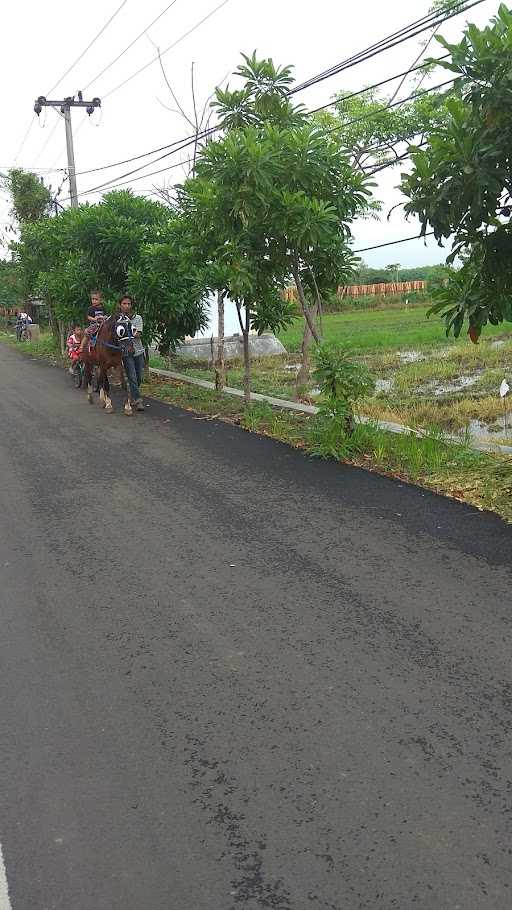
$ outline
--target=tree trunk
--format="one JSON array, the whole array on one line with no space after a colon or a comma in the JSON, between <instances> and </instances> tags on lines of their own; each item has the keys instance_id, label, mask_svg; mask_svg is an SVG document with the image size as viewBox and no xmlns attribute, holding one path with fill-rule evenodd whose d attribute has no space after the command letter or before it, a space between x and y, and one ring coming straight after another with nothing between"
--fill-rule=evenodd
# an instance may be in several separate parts
<instances>
[{"instance_id":1,"label":"tree trunk","mask_svg":"<svg viewBox=\"0 0 512 910\"><path fill-rule=\"evenodd\" d=\"M296 284L298 296L302 311L313 337L318 344L321 341L315 324L313 315L308 305L306 300L302 283L299 272L298 265L294 265L292 272Z\"/></svg>"},{"instance_id":2,"label":"tree trunk","mask_svg":"<svg viewBox=\"0 0 512 910\"><path fill-rule=\"evenodd\" d=\"M251 398L251 366L249 342L250 320L250 307L245 304L245 324L242 319L241 310L241 306L237 301L236 305L238 318L242 332L243 340L244 366L244 398L246 405L250 404Z\"/></svg>"},{"instance_id":3,"label":"tree trunk","mask_svg":"<svg viewBox=\"0 0 512 910\"><path fill-rule=\"evenodd\" d=\"M305 319L303 337L301 349L301 364L296 379L296 398L299 399L302 391L309 381L311 369L310 352L311 343L313 338L308 322Z\"/></svg>"},{"instance_id":4,"label":"tree trunk","mask_svg":"<svg viewBox=\"0 0 512 910\"><path fill-rule=\"evenodd\" d=\"M55 316L52 304L48 301L46 301L48 309L49 321L52 333L54 337L55 342L58 343L60 342L60 338L58 322Z\"/></svg>"},{"instance_id":5,"label":"tree trunk","mask_svg":"<svg viewBox=\"0 0 512 910\"><path fill-rule=\"evenodd\" d=\"M150 355L149 348L146 344L144 347L145 360L144 358L144 382L147 383L150 381L150 366L149 357Z\"/></svg>"},{"instance_id":6,"label":"tree trunk","mask_svg":"<svg viewBox=\"0 0 512 910\"><path fill-rule=\"evenodd\" d=\"M214 364L215 378L215 387L218 392L222 392L225 385L226 377L224 355L225 327L225 310L224 303L225 293L219 289L217 296L218 318L218 330L216 360Z\"/></svg>"},{"instance_id":7,"label":"tree trunk","mask_svg":"<svg viewBox=\"0 0 512 910\"><path fill-rule=\"evenodd\" d=\"M58 330L60 346L60 350L61 356L65 357L66 351L66 328L65 324L63 320L58 320Z\"/></svg>"}]
</instances>

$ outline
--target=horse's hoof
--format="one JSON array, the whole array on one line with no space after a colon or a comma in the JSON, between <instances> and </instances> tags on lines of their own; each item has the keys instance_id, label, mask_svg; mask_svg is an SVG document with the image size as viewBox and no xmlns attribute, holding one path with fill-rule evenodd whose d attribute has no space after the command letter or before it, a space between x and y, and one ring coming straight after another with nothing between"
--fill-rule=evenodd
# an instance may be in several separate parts
<instances>
[{"instance_id":1,"label":"horse's hoof","mask_svg":"<svg viewBox=\"0 0 512 910\"><path fill-rule=\"evenodd\" d=\"M106 412L108 413L112 413L113 412L113 408L112 404L106 404L104 407Z\"/></svg>"},{"instance_id":2,"label":"horse's hoof","mask_svg":"<svg viewBox=\"0 0 512 910\"><path fill-rule=\"evenodd\" d=\"M131 407L132 406L126 405L124 407L124 412L127 416L131 416L133 415L133 411Z\"/></svg>"},{"instance_id":3,"label":"horse's hoof","mask_svg":"<svg viewBox=\"0 0 512 910\"><path fill-rule=\"evenodd\" d=\"M88 395L87 397L88 403L92 405L94 403L92 395Z\"/></svg>"}]
</instances>

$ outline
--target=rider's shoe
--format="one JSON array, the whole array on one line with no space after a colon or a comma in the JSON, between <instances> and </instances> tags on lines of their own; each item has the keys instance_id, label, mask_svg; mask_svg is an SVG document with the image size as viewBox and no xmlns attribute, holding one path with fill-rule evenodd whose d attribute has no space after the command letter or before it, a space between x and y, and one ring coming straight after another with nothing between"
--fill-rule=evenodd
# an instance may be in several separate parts
<instances>
[{"instance_id":1,"label":"rider's shoe","mask_svg":"<svg viewBox=\"0 0 512 910\"><path fill-rule=\"evenodd\" d=\"M136 401L135 406L137 411L142 412L144 411L144 404L142 400L143 399L140 399Z\"/></svg>"}]
</instances>

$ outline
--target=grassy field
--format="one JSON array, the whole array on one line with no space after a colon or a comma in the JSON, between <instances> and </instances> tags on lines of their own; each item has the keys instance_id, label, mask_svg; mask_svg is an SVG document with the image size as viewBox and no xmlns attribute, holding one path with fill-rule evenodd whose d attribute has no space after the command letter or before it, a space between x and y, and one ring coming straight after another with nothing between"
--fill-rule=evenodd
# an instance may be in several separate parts
<instances>
[{"instance_id":1,"label":"grassy field","mask_svg":"<svg viewBox=\"0 0 512 910\"><path fill-rule=\"evenodd\" d=\"M465 334L460 339L446 338L443 324L438 317L426 318L425 307L405 307L386 310L376 309L325 315L324 320L324 338L341 344L370 369L377 382L375 395L361 406L361 413L369 417L390 420L421 428L436 428L444 432L470 432L482 438L491 437L496 441L512 443L512 435L505 432L504 405L497 393L502 379L508 377L512 356L512 333L505 326L487 327L479 345L473 345ZM303 325L298 321L279 336L289 352L286 357L261 359L253 363L253 387L255 391L292 399L296 395L295 382ZM207 364L193 364L183 359L174 361L174 368L201 378L211 378ZM228 365L227 385L241 387L243 374L242 363ZM314 403L315 398L314 381L303 396ZM167 365L155 359L154 366Z\"/></svg>"},{"instance_id":2,"label":"grassy field","mask_svg":"<svg viewBox=\"0 0 512 910\"><path fill-rule=\"evenodd\" d=\"M440 345L457 345L464 342L445 338L443 323L437 316L426 317L427 308L413 306L409 307L355 311L343 313L326 314L323 319L324 340L342 343L346 348L358 353L378 351L390 351ZM278 336L289 353L299 351L302 339L303 323L302 319L298 319L289 327ZM498 335L504 330L497 327L489 327L485 333L491 335Z\"/></svg>"}]
</instances>

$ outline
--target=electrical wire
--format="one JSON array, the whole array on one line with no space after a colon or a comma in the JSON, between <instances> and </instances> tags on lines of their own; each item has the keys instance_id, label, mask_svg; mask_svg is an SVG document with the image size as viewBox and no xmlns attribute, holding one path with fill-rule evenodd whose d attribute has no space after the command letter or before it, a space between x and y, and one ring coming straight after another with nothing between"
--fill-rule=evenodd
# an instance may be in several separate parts
<instances>
[{"instance_id":1,"label":"electrical wire","mask_svg":"<svg viewBox=\"0 0 512 910\"><path fill-rule=\"evenodd\" d=\"M149 25L148 25L108 64L98 73L94 76L84 88L84 92L113 66L147 33L165 14L178 0L172 0L152 21Z\"/></svg>"},{"instance_id":2,"label":"electrical wire","mask_svg":"<svg viewBox=\"0 0 512 910\"><path fill-rule=\"evenodd\" d=\"M374 90L392 82L399 78L404 77L422 69L430 67L432 63L442 61L449 58L451 54L445 54L428 63L424 63L410 68L402 72L361 89L335 98L327 103L316 108L309 110L308 114L314 114L320 112L338 104L346 101L358 96Z\"/></svg>"},{"instance_id":3,"label":"electrical wire","mask_svg":"<svg viewBox=\"0 0 512 910\"><path fill-rule=\"evenodd\" d=\"M86 170L77 172L77 176L93 173L133 162L165 150L171 149L182 143L198 141L211 135L221 127L211 127L199 133L187 136L168 144L130 158L100 166ZM148 162L148 166L155 162ZM155 159L156 161L161 159Z\"/></svg>"},{"instance_id":4,"label":"electrical wire","mask_svg":"<svg viewBox=\"0 0 512 910\"><path fill-rule=\"evenodd\" d=\"M53 92L83 58L90 49L101 36L112 22L125 6L128 0L123 0L93 39L76 59L46 94L48 98Z\"/></svg>"},{"instance_id":5,"label":"electrical wire","mask_svg":"<svg viewBox=\"0 0 512 910\"><path fill-rule=\"evenodd\" d=\"M23 168L23 169L29 172L39 173L44 174L61 173L65 171L65 168L43 168L35 166L27 166ZM0 164L0 171L5 170L10 170L14 165L2 166Z\"/></svg>"},{"instance_id":6,"label":"electrical wire","mask_svg":"<svg viewBox=\"0 0 512 910\"><path fill-rule=\"evenodd\" d=\"M116 164L127 163L142 158L161 150L168 148L173 149L165 154L154 160L146 163L118 177L83 192L79 195L86 195L102 189L107 186L111 186L118 185L120 181L168 156L175 154L191 143L196 142L218 130L220 126L210 128L210 129L199 134L195 134L182 140L178 140L168 146L164 146L157 150L119 162ZM433 91L438 90L452 84L456 80L452 79L432 87L419 92L415 92L405 98L385 106L362 117L353 119L344 124L330 128L327 132L334 132L341 131L349 126L371 118L391 108L397 107L402 104ZM409 155L405 155L370 171L370 175L384 169L384 168L395 165L400 160L402 160ZM77 173L90 173L111 167L116 165L112 163L101 168L92 169ZM374 87L376 87L387 82L394 78L399 78L405 74L399 74L398 76L392 77L388 80L383 80ZM469 8L466 4L462 9L460 3L457 4L457 14ZM351 93L350 98L369 90L367 88L355 93ZM419 67L411 67L409 71L414 71L426 65L424 64ZM471 6L476 5L484 0L476 0ZM451 15L444 18L449 18L456 13L452 13ZM223 6L229 0L224 0ZM160 173L167 169L163 168Z\"/></svg>"},{"instance_id":7,"label":"electrical wire","mask_svg":"<svg viewBox=\"0 0 512 910\"><path fill-rule=\"evenodd\" d=\"M455 4L446 11L438 11L415 22L349 58L296 86L290 92L291 96L358 64L365 61L422 33L438 26L452 18L484 2L484 0L473 0L463 6L460 2Z\"/></svg>"},{"instance_id":8,"label":"electrical wire","mask_svg":"<svg viewBox=\"0 0 512 910\"><path fill-rule=\"evenodd\" d=\"M157 158L129 171L79 194L84 195L95 192L106 187L113 188L118 181L130 176L160 161L177 153L204 138L220 127L212 127L207 131L187 138L179 144L175 143L173 148ZM352 125L372 118L391 108L397 107L414 98L422 96L453 83L453 79L411 95L406 98L383 107L364 116L348 121L342 125L330 128L325 132L330 133L340 131ZM395 160L376 169L370 171L370 176L378 170L394 165L401 159ZM163 167L162 171L167 170Z\"/></svg>"},{"instance_id":9,"label":"electrical wire","mask_svg":"<svg viewBox=\"0 0 512 910\"><path fill-rule=\"evenodd\" d=\"M34 125L35 121L35 113L30 121L29 125L24 135L17 152L14 159L15 164L20 155L24 147L30 133Z\"/></svg>"},{"instance_id":10,"label":"electrical wire","mask_svg":"<svg viewBox=\"0 0 512 910\"><path fill-rule=\"evenodd\" d=\"M39 161L44 152L49 144L59 125L59 120L61 116L57 111L57 119L54 124L41 149L36 158L36 162Z\"/></svg>"},{"instance_id":11,"label":"electrical wire","mask_svg":"<svg viewBox=\"0 0 512 910\"><path fill-rule=\"evenodd\" d=\"M130 176L168 157L177 153L193 144L197 141L195 135L192 140L189 140L183 143L172 151L165 154L130 171L113 178L99 185L93 187L88 191L87 191L78 195L83 195L109 186L112 184L117 184L118 181ZM142 177L134 179L141 179L146 175L142 175ZM170 168L163 168L162 171L168 169ZM168 167L172 167L175 165L171 165Z\"/></svg>"},{"instance_id":12,"label":"electrical wire","mask_svg":"<svg viewBox=\"0 0 512 910\"><path fill-rule=\"evenodd\" d=\"M331 127L325 130L326 133L340 132L350 126L373 118L388 110L392 109L410 101L416 99L433 91L436 91L453 84L457 78L453 78L444 82L412 94L402 99L391 103L360 117L353 119L342 124Z\"/></svg>"},{"instance_id":13,"label":"electrical wire","mask_svg":"<svg viewBox=\"0 0 512 910\"><path fill-rule=\"evenodd\" d=\"M406 36L413 29L423 24L427 21L431 22L435 16L440 16L441 10L436 13L430 13L423 17L382 39L365 49L337 64L301 83L291 91L297 92L307 87L333 75L340 70L354 63L362 58L372 51L377 50L384 50L392 39ZM429 23L428 27L432 27Z\"/></svg>"},{"instance_id":14,"label":"electrical wire","mask_svg":"<svg viewBox=\"0 0 512 910\"><path fill-rule=\"evenodd\" d=\"M398 32L393 33L388 39L383 39L364 51L359 52L359 53L336 67L332 67L330 71L325 71L317 77L314 77L315 81L320 81L320 79L328 78L327 73L332 71L332 75L336 72L341 71L339 67L344 68L349 61L352 65L356 65L354 61L364 57L364 54L381 46L382 51L388 49L386 43L389 39L405 33L410 28L424 22L431 17L423 17L423 18L410 25L405 27ZM81 174L92 173L112 167L133 162L131 161L139 160L144 157L147 157L158 152L168 149L180 144L183 140L176 140L175 142L165 146L165 145L133 157L99 167L77 172L77 174ZM385 80L383 80L358 92L352 93L345 98L351 98L370 90L377 88L409 73L421 68L422 67L412 67L410 70ZM454 6L449 8L449 9L450 15L441 20L440 24L448 18L453 18L451 17L467 10L481 2L484 0L477 0L469 5L463 5L463 0L461 2L454 4ZM190 34L219 9L228 2L228 0L224 0L224 3L217 7L204 19L177 40L179 42ZM149 66L154 62L160 58L158 56L147 64L110 92L108 93L109 95L116 91L133 78ZM34 120L31 121L16 155L14 160L16 161L20 154L23 148L34 123ZM140 34L126 49L99 74L93 79L97 79L101 75L121 57L141 36ZM329 107L332 106L332 102L312 110L311 113L316 113ZM149 28L174 4L170 4L147 28ZM296 88L289 94L292 94L306 86L306 82ZM191 136L190 139L203 138L207 135L205 132L204 136ZM163 54L167 53L177 42L166 49ZM114 17L118 13L124 4L114 13ZM112 19L112 17L102 30L104 31ZM64 77L64 75L59 82L53 87L51 91L60 83ZM316 84L311 80L309 80L307 84ZM211 128L210 134L214 132L216 128ZM439 58L440 61L446 58L444 57ZM428 27L434 27L431 23ZM87 88L92 84L89 82ZM93 41L88 47L92 46ZM84 50L82 57L86 52ZM79 61L77 60L74 65ZM420 66L426 66L424 64ZM99 35L95 37L99 37Z\"/></svg>"},{"instance_id":15,"label":"electrical wire","mask_svg":"<svg viewBox=\"0 0 512 910\"><path fill-rule=\"evenodd\" d=\"M95 174L99 171L105 171L112 167L118 167L124 164L130 164L134 161L139 161L152 155L174 148L184 142L192 142L210 137L220 129L220 125L211 127L197 134L193 133L169 143L150 150L139 155L134 155L130 158L125 158L85 170L76 172L77 177L86 174ZM357 91L344 96L341 100L347 101L372 90L402 77L405 73L398 73L394 76L391 76ZM330 102L307 112L311 114L316 114L332 106L335 102ZM405 72L414 72L426 66L424 63L419 66ZM446 54L442 57L438 57L439 62L445 59L450 55ZM344 128L351 124L351 120L349 124L344 124ZM148 166L155 163L148 161Z\"/></svg>"},{"instance_id":16,"label":"electrical wire","mask_svg":"<svg viewBox=\"0 0 512 910\"><path fill-rule=\"evenodd\" d=\"M107 93L103 95L103 99L110 97L113 93L117 91L160 59L199 28L203 24L224 7L231 0L223 0L205 16L164 50L157 55L125 79L114 88Z\"/></svg>"},{"instance_id":17,"label":"electrical wire","mask_svg":"<svg viewBox=\"0 0 512 910\"><path fill-rule=\"evenodd\" d=\"M193 163L194 159L190 158L183 161L176 162L173 164L149 173L142 175L131 180L126 180L105 188L104 186L90 189L77 194L77 197L99 193L108 192L111 190L116 190L119 186L123 186L141 180L160 174L172 169ZM63 202L69 201L71 197L66 197Z\"/></svg>"},{"instance_id":18,"label":"electrical wire","mask_svg":"<svg viewBox=\"0 0 512 910\"><path fill-rule=\"evenodd\" d=\"M189 137L185 137L174 142L148 151L132 157L93 168L77 172L77 175L84 174L93 173L113 167L129 163L171 148L179 144L187 139L193 140L197 139L195 134ZM346 95L342 100L347 100L375 89L404 76L428 66L429 64L424 63L387 78L364 88ZM326 104L313 109L308 113L313 114L331 107L335 102L331 101ZM208 128L209 130L197 135L198 139L204 138L208 135L212 134L221 127L220 126ZM447 54L435 59L440 62L448 58L450 54ZM477 0L477 2L483 2L483 0Z\"/></svg>"},{"instance_id":19,"label":"electrical wire","mask_svg":"<svg viewBox=\"0 0 512 910\"><path fill-rule=\"evenodd\" d=\"M415 235L403 238L396 240L374 245L365 248L361 248L351 251L354 253L361 253L390 246L423 238L434 234L434 231L429 231L422 235Z\"/></svg>"}]
</instances>

